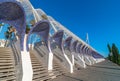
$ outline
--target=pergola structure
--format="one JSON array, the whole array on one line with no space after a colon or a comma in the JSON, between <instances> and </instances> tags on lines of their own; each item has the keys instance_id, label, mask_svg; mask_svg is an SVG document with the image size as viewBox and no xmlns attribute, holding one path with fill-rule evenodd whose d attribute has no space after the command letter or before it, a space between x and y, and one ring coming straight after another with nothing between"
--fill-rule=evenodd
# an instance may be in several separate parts
<instances>
[{"instance_id":1,"label":"pergola structure","mask_svg":"<svg viewBox=\"0 0 120 81\"><path fill-rule=\"evenodd\" d=\"M74 71L75 64L77 64L81 67L86 68L86 65L92 65L95 63L101 62L104 61L104 57L101 55L93 48L82 40L61 24L50 16L48 16L45 12L40 9L34 9L34 8L29 1L30 0L0 0L0 21L4 23L7 23L15 27L18 33L19 38L20 42L21 53L22 67L23 74L22 81L32 81L33 73L33 72L30 55L29 55L30 50L29 43L28 41L30 40L29 38L31 34L36 34L41 37L43 39L48 51L48 54L46 54L46 59L44 59L47 66L48 72L49 70L52 71L53 69L53 59L54 53L52 47L53 47L52 43L54 42L59 48L61 50L59 50L61 54L57 54L58 57L61 56L63 60L63 65L64 63L65 68L67 68L70 73L73 73ZM26 24L30 24L27 21L29 17L28 17L29 15L27 14L32 14L35 21L35 25L31 27L29 34L25 34L26 26ZM67 52L66 52L65 48L68 48ZM36 42L38 41L34 40L31 42L35 41ZM49 31L52 30L53 30L53 32ZM39 39L39 37L35 38L38 39ZM33 43L31 45L35 46L33 44ZM31 38L34 39L35 37ZM55 32L54 33L54 34L51 33ZM69 54L66 53L70 52L69 53ZM30 71L27 71L28 70Z\"/></svg>"}]
</instances>

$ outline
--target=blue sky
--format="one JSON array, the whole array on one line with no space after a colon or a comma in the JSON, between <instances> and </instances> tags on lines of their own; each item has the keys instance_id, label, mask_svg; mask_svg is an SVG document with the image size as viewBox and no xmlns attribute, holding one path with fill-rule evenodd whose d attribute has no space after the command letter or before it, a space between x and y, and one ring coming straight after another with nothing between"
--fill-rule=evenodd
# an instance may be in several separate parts
<instances>
[{"instance_id":1,"label":"blue sky","mask_svg":"<svg viewBox=\"0 0 120 81\"><path fill-rule=\"evenodd\" d=\"M100 52L102 55L107 56L108 52L107 45L107 43L111 43L109 44L115 43L120 49L120 29L119 31L120 25L120 1L118 0L30 0L34 7L36 8L40 8L44 10L48 15L50 15L58 21L65 26L74 33L82 39L85 40L86 36L86 33L90 34L89 35L90 45Z\"/></svg>"},{"instance_id":2,"label":"blue sky","mask_svg":"<svg viewBox=\"0 0 120 81\"><path fill-rule=\"evenodd\" d=\"M7 30L8 25L9 26L8 24L4 24L4 27L2 27L2 31L0 28L1 32L0 30L0 37L2 40L5 36L4 37L4 32L8 31Z\"/></svg>"},{"instance_id":3,"label":"blue sky","mask_svg":"<svg viewBox=\"0 0 120 81\"><path fill-rule=\"evenodd\" d=\"M56 19L58 21L65 26L71 31L78 36L83 40L87 39L86 38L86 33L90 34L89 35L89 37L90 45L97 50L104 56L107 56L108 54L107 43L111 43L109 44L115 43L120 50L120 29L119 31L120 25L120 1L118 0L30 0L34 7L36 8L40 8L44 11L49 15ZM4 33L0 33L0 38L3 38ZM7 24L6 27L4 27L2 32L5 32L6 30Z\"/></svg>"}]
</instances>

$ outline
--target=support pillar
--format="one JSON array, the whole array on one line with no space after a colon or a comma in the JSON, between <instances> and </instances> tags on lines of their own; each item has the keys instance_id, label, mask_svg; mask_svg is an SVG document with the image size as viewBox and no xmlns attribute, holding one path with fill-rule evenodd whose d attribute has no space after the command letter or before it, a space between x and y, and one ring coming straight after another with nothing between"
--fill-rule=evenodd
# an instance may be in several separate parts
<instances>
[{"instance_id":1,"label":"support pillar","mask_svg":"<svg viewBox=\"0 0 120 81\"><path fill-rule=\"evenodd\" d=\"M26 51L26 40L27 36L26 34L24 39L24 43L23 47L24 45L24 50L22 51L21 52L22 66L23 74L22 81L32 81L33 73L32 65L29 51Z\"/></svg>"}]
</instances>

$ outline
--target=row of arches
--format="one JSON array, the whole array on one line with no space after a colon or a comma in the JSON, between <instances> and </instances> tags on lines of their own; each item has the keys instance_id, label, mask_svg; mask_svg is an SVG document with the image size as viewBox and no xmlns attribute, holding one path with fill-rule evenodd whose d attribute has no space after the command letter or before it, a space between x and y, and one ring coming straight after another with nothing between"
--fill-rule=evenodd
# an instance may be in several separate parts
<instances>
[{"instance_id":1,"label":"row of arches","mask_svg":"<svg viewBox=\"0 0 120 81\"><path fill-rule=\"evenodd\" d=\"M68 65L68 71L69 69L70 73L73 73L74 58L75 56L78 60L79 58L79 65L81 65L85 67L85 63L88 64L92 63L91 62L91 59L95 61L97 56L97 58L103 58L102 56L98 54L98 53L79 41L78 40L74 40L72 43L73 37L70 36L64 40L63 39L66 32L62 30L60 30L56 31L53 35L50 35L51 22L45 18L41 20L40 19L36 19L37 23L32 27L27 35L26 34L26 14L24 9L20 2L13 0L3 0L5 1L0 1L0 22L6 23L10 24L10 25L15 27L18 33L19 41L20 39L20 44L22 59L22 65L23 73L24 73L22 81L31 81L32 75L33 73L31 64L31 60L29 56L29 49L30 51L29 42L29 38L31 34L36 34L42 38L49 52L47 56L48 56L47 60L48 70L52 70L53 66L53 54L51 42L56 44L59 48L61 52L61 54L65 60L64 61L67 68ZM66 48L70 51L71 59L66 55L65 47ZM25 70L28 70L29 68L29 73ZM38 16L37 13L36 15ZM26 65L27 63L27 67Z\"/></svg>"}]
</instances>

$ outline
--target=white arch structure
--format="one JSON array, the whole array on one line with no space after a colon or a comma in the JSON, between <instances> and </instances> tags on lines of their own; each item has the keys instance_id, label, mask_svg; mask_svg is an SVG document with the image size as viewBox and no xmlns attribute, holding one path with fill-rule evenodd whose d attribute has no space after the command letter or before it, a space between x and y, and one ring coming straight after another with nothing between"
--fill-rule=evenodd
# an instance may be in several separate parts
<instances>
[{"instance_id":1,"label":"white arch structure","mask_svg":"<svg viewBox=\"0 0 120 81\"><path fill-rule=\"evenodd\" d=\"M74 34L69 30L54 19L50 16L47 16L47 15L43 10L39 9L34 9L34 8L29 1L30 0L2 0L4 1L0 1L0 7L1 5L0 12L0 21L6 23L7 23L13 26L17 29L19 35L21 50L22 62L23 76L22 81L32 81L33 72L31 63L31 59L30 59L28 46L27 39L27 35L25 35L26 23L27 18L26 20L27 15L32 14L33 14L35 21L36 24L34 25L29 34L33 33L37 33L39 35L43 36L44 39L46 44L49 51L47 63L48 67L48 70L52 70L53 66L53 56L54 56L51 49L51 39L49 39L51 32L49 32L50 28L54 28L53 29L55 32L56 33L52 36L50 37L54 40L53 41L57 43L61 51L62 55L64 59L64 61L63 61L67 66L66 68L70 71L68 72L73 73L74 71L73 69L75 60L73 59L77 58L78 60L78 62L77 62L81 67L85 68L87 63L87 65L90 65L101 62L105 60L103 56L99 54L96 50L82 40L77 36ZM74 40L73 45L70 40L69 47L70 45L71 60L65 53L64 45L67 37L72 37L72 40ZM7 14L6 12L7 9ZM26 65L27 63L27 67ZM46 20L43 20L44 19ZM30 71L27 71L28 70Z\"/></svg>"},{"instance_id":2,"label":"white arch structure","mask_svg":"<svg viewBox=\"0 0 120 81\"><path fill-rule=\"evenodd\" d=\"M80 53L80 49L82 45L81 43L78 43L76 47L76 51L75 56L76 54L76 59L78 59L78 63L81 67L86 68L86 64L84 59L82 58L83 56L81 52Z\"/></svg>"},{"instance_id":3,"label":"white arch structure","mask_svg":"<svg viewBox=\"0 0 120 81\"><path fill-rule=\"evenodd\" d=\"M86 66L84 63L84 62L88 65L92 65L93 64L101 61L104 60L104 58L102 57L98 59L99 58L94 58L92 53L94 52L91 52L92 50L96 52L94 54L100 55L99 54L98 52L97 54L97 51L85 42L82 40L77 36L70 31L65 27L58 22L53 18L52 17L47 15L42 9L34 9L34 8L29 1L30 0L19 0L20 2L24 2L28 3L29 7L31 8L31 12L33 13L36 23L37 22L43 19L42 17L43 15L47 17L47 20L49 20L51 26L54 30L56 32L59 30L63 30L64 31L64 35L66 38L71 36L73 39L79 41L77 42L82 44L82 45L79 50L80 50L80 53L77 58L78 58L83 61L83 65L84 65L83 67L87 67ZM99 59L100 61L98 61ZM77 46L76 47L77 49Z\"/></svg>"},{"instance_id":4,"label":"white arch structure","mask_svg":"<svg viewBox=\"0 0 120 81\"><path fill-rule=\"evenodd\" d=\"M59 31L55 33L52 37L52 41L57 44L58 48L59 46L58 50L59 48L61 53L62 58L63 59L65 64L64 64L71 74L72 72L73 74L73 65L69 58L68 57L65 53L63 43L63 38L64 32L61 30L59 30ZM57 53L58 53L59 56L60 54L60 53L56 52ZM56 49L55 48L55 50L56 50Z\"/></svg>"}]
</instances>

